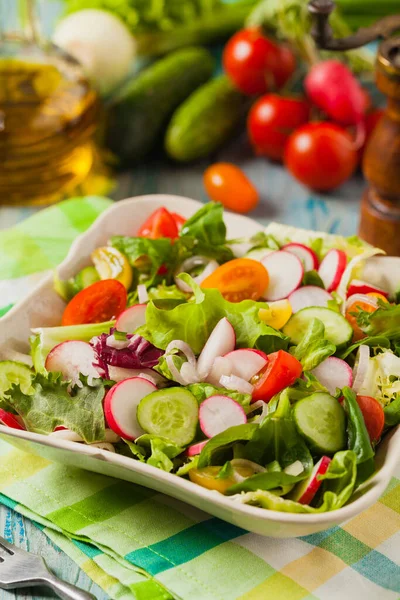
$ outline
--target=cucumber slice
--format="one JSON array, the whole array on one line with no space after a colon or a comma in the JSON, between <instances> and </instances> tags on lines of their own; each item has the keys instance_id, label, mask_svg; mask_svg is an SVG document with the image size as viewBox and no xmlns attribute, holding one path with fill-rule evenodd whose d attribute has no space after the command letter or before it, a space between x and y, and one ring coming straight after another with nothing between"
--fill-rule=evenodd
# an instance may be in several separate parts
<instances>
[{"instance_id":1,"label":"cucumber slice","mask_svg":"<svg viewBox=\"0 0 400 600\"><path fill-rule=\"evenodd\" d=\"M100 280L99 274L94 266L89 266L84 268L77 274L75 278L75 282L79 289L80 290L84 289L87 287Z\"/></svg>"},{"instance_id":2,"label":"cucumber slice","mask_svg":"<svg viewBox=\"0 0 400 600\"><path fill-rule=\"evenodd\" d=\"M14 361L0 361L0 396L3 396L6 391L14 384L19 384L23 393L28 394L33 391L31 387L32 377L32 372L30 367L22 363Z\"/></svg>"},{"instance_id":3,"label":"cucumber slice","mask_svg":"<svg viewBox=\"0 0 400 600\"><path fill-rule=\"evenodd\" d=\"M178 446L186 446L194 439L198 422L198 404L194 396L187 390L175 387L156 391L146 396L140 401L137 411L137 418L142 429L148 433L168 438L174 441Z\"/></svg>"},{"instance_id":4,"label":"cucumber slice","mask_svg":"<svg viewBox=\"0 0 400 600\"><path fill-rule=\"evenodd\" d=\"M295 422L300 433L307 441L311 449L319 454L332 454L346 447L345 427L346 423L345 414L343 409L338 400L326 393L315 393L299 401L295 404L293 413Z\"/></svg>"},{"instance_id":5,"label":"cucumber slice","mask_svg":"<svg viewBox=\"0 0 400 600\"><path fill-rule=\"evenodd\" d=\"M339 313L326 307L308 307L299 311L293 315L283 329L283 333L291 338L292 343L298 345L304 336L310 322L313 318L317 318L322 321L325 327L325 338L337 346L343 345L347 343L352 339L353 331L348 321Z\"/></svg>"}]
</instances>

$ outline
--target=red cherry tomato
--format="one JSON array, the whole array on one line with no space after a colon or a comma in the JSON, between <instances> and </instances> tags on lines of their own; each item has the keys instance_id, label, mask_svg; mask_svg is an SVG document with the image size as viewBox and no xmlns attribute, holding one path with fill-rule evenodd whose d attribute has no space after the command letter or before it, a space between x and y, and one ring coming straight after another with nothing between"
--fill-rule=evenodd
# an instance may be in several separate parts
<instances>
[{"instance_id":1,"label":"red cherry tomato","mask_svg":"<svg viewBox=\"0 0 400 600\"><path fill-rule=\"evenodd\" d=\"M264 93L269 90L283 85L287 79L291 69L288 51L285 47L282 58L280 47L264 35L259 27L254 27L241 30L234 34L225 46L222 57L224 69L237 88L245 94L251 95Z\"/></svg>"},{"instance_id":2,"label":"red cherry tomato","mask_svg":"<svg viewBox=\"0 0 400 600\"><path fill-rule=\"evenodd\" d=\"M300 127L289 138L285 149L284 160L287 167L295 178L305 185L317 191L329 191L341 185L351 176L355 169L358 161L358 157L350 134L338 125L327 122L309 123Z\"/></svg>"},{"instance_id":3,"label":"red cherry tomato","mask_svg":"<svg viewBox=\"0 0 400 600\"><path fill-rule=\"evenodd\" d=\"M280 54L280 59L279 68L275 75L276 82L278 89L282 88L294 73L296 68L296 60L295 56L290 47L286 44L282 44L279 46Z\"/></svg>"},{"instance_id":4,"label":"red cherry tomato","mask_svg":"<svg viewBox=\"0 0 400 600\"><path fill-rule=\"evenodd\" d=\"M96 282L79 292L67 305L63 313L62 322L62 326L105 322L115 318L126 308L127 300L127 291L123 284L113 278Z\"/></svg>"},{"instance_id":5,"label":"red cherry tomato","mask_svg":"<svg viewBox=\"0 0 400 600\"><path fill-rule=\"evenodd\" d=\"M163 207L154 211L147 220L143 223L136 236L153 239L164 238L169 238L173 239L178 237L178 226L174 217L168 210Z\"/></svg>"},{"instance_id":6,"label":"red cherry tomato","mask_svg":"<svg viewBox=\"0 0 400 600\"><path fill-rule=\"evenodd\" d=\"M252 381L254 385L252 396L252 401L261 400L268 402L276 394L294 383L297 378L299 378L302 372L302 365L298 360L286 351L281 350L268 355L268 362L264 370L254 377Z\"/></svg>"},{"instance_id":7,"label":"red cherry tomato","mask_svg":"<svg viewBox=\"0 0 400 600\"><path fill-rule=\"evenodd\" d=\"M363 396L357 395L357 402L363 415L365 424L371 441L376 443L380 438L384 427L384 412L382 406L375 398L368 396Z\"/></svg>"},{"instance_id":8,"label":"red cherry tomato","mask_svg":"<svg viewBox=\"0 0 400 600\"><path fill-rule=\"evenodd\" d=\"M257 190L239 167L229 163L215 163L207 168L204 174L204 186L209 197L216 202L220 202L228 209L241 213L246 213L254 209L258 202L259 196Z\"/></svg>"},{"instance_id":9,"label":"red cherry tomato","mask_svg":"<svg viewBox=\"0 0 400 600\"><path fill-rule=\"evenodd\" d=\"M374 109L367 114L365 118L365 140L363 145L359 151L359 157L360 161L362 160L365 150L373 132L376 126L382 117L384 113L384 109L376 108L378 109Z\"/></svg>"},{"instance_id":10,"label":"red cherry tomato","mask_svg":"<svg viewBox=\"0 0 400 600\"><path fill-rule=\"evenodd\" d=\"M186 223L187 219L177 213L171 213L171 214L174 219L176 225L178 229L178 232L181 232L180 231L185 223Z\"/></svg>"},{"instance_id":11,"label":"red cherry tomato","mask_svg":"<svg viewBox=\"0 0 400 600\"><path fill-rule=\"evenodd\" d=\"M285 146L290 135L296 128L308 122L310 113L310 105L306 100L295 97L285 97L274 94L267 94L256 101L250 111L247 123L248 134L257 154L264 155L274 160L283 160Z\"/></svg>"}]
</instances>

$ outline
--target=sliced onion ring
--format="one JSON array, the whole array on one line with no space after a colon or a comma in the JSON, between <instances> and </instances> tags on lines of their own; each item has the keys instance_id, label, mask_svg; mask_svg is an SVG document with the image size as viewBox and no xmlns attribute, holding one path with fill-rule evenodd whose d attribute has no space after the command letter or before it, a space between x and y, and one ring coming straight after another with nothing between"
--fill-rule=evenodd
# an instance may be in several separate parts
<instances>
[{"instance_id":1,"label":"sliced onion ring","mask_svg":"<svg viewBox=\"0 0 400 600\"><path fill-rule=\"evenodd\" d=\"M190 271L196 267L201 266L205 267L201 273L192 279L199 285L202 281L218 268L219 264L215 260L202 256L194 256L185 260L176 271L174 280L178 288L185 293L191 293L192 291L189 285L184 282L177 277L180 273L186 272L190 274Z\"/></svg>"},{"instance_id":2,"label":"sliced onion ring","mask_svg":"<svg viewBox=\"0 0 400 600\"><path fill-rule=\"evenodd\" d=\"M260 408L262 412L251 421L254 423L260 423L268 413L268 403L267 403L262 400L258 400L250 405L250 409L247 415L248 419L253 417L251 416L254 412Z\"/></svg>"},{"instance_id":3,"label":"sliced onion ring","mask_svg":"<svg viewBox=\"0 0 400 600\"><path fill-rule=\"evenodd\" d=\"M362 303L367 304L375 308L378 308L378 302L376 298L375 297L371 297L364 294L352 294L346 301L346 310L352 305L358 302Z\"/></svg>"},{"instance_id":4,"label":"sliced onion ring","mask_svg":"<svg viewBox=\"0 0 400 600\"><path fill-rule=\"evenodd\" d=\"M267 471L267 469L260 465L252 461L246 459L238 458L236 459L232 459L231 462L232 467L247 467L252 469L256 473L262 473Z\"/></svg>"},{"instance_id":5,"label":"sliced onion ring","mask_svg":"<svg viewBox=\"0 0 400 600\"><path fill-rule=\"evenodd\" d=\"M252 385L242 378L234 375L226 376L228 375L223 375L220 379L219 383L227 389L239 392L240 393L246 393L251 394L253 390L254 386Z\"/></svg>"},{"instance_id":6,"label":"sliced onion ring","mask_svg":"<svg viewBox=\"0 0 400 600\"><path fill-rule=\"evenodd\" d=\"M185 379L189 374L187 371L182 374L175 365L173 359L174 355L168 353L176 349L180 351L185 355L188 364L193 368L190 374L191 375L190 379L193 379L193 373L197 377L196 359L192 349L187 343L181 340L173 340L168 345L165 351L167 365L174 379L182 385L187 385L190 383L195 383L195 381Z\"/></svg>"},{"instance_id":7,"label":"sliced onion ring","mask_svg":"<svg viewBox=\"0 0 400 600\"><path fill-rule=\"evenodd\" d=\"M304 472L304 467L300 460L296 460L285 468L284 471L287 475L297 476Z\"/></svg>"},{"instance_id":8,"label":"sliced onion ring","mask_svg":"<svg viewBox=\"0 0 400 600\"><path fill-rule=\"evenodd\" d=\"M148 302L149 298L146 286L144 284L140 284L137 286L138 300L139 304L144 304Z\"/></svg>"},{"instance_id":9,"label":"sliced onion ring","mask_svg":"<svg viewBox=\"0 0 400 600\"><path fill-rule=\"evenodd\" d=\"M359 346L359 347L353 372L354 381L353 382L353 390L357 393L361 389L367 375L369 365L370 351L370 347L364 344Z\"/></svg>"}]
</instances>

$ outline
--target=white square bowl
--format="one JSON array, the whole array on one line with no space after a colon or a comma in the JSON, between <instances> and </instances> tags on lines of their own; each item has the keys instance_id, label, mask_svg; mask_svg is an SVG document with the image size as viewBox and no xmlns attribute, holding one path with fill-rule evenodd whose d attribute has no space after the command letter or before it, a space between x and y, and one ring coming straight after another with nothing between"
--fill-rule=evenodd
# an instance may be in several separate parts
<instances>
[{"instance_id":1,"label":"white square bowl","mask_svg":"<svg viewBox=\"0 0 400 600\"><path fill-rule=\"evenodd\" d=\"M380 445L376 457L377 473L358 490L349 503L339 510L320 514L296 514L276 512L242 504L215 491L210 491L184 479L133 459L81 444L54 439L44 435L16 430L0 425L0 438L24 451L39 455L51 461L59 462L139 484L174 497L247 530L263 535L281 538L304 536L333 527L357 515L377 501L389 483L400 454L400 426L388 434ZM65 280L90 263L90 253L97 247L105 244L112 235L135 235L138 228L155 209L163 206L188 218L201 207L201 203L182 197L159 194L133 198L117 203L104 212L89 229L74 242L67 257L58 268L59 276ZM15 306L0 322L0 356L5 359L10 349L25 352L29 350L28 341L31 327L59 325L65 304L54 291L52 275L43 280L24 301ZM230 239L250 235L264 229L258 223L240 215L226 213L224 217Z\"/></svg>"}]
</instances>

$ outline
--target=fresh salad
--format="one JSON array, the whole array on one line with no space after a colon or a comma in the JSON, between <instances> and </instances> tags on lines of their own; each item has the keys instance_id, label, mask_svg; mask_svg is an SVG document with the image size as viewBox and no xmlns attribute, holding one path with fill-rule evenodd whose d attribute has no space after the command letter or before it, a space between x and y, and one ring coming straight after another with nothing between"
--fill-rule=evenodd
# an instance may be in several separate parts
<instances>
[{"instance_id":1,"label":"fresh salad","mask_svg":"<svg viewBox=\"0 0 400 600\"><path fill-rule=\"evenodd\" d=\"M0 362L0 420L3 425L116 452L148 464L243 503L283 512L314 513L333 510L345 505L357 488L375 473L374 457L377 445L389 429L400 422L400 259L388 257L357 238L342 238L273 224L250 238L228 239L220 203L206 204L188 220L163 208L157 209L132 237L115 236L91 254L91 263L66 282L56 277L55 288L67 303L59 326L32 329L30 356Z\"/></svg>"}]
</instances>

